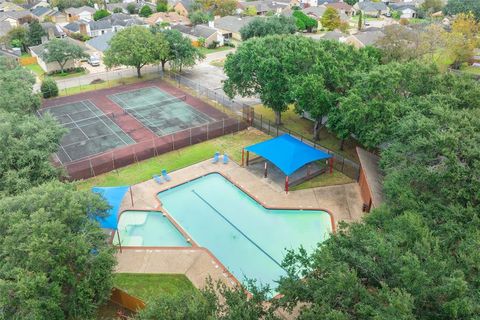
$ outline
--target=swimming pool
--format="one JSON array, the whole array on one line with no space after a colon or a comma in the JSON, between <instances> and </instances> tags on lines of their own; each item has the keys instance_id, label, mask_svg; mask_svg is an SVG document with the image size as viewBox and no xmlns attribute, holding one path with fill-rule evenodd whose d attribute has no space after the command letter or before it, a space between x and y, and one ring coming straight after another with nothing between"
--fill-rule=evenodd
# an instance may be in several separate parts
<instances>
[{"instance_id":1,"label":"swimming pool","mask_svg":"<svg viewBox=\"0 0 480 320\"><path fill-rule=\"evenodd\" d=\"M276 287L275 280L286 274L281 264L287 249L298 249L301 245L309 252L313 251L319 242L326 240L332 230L330 216L325 211L295 210L270 210L265 208L221 175L217 174L210 174L200 178L159 193L159 198L163 206L170 215L192 238L198 245L208 248L239 281L247 279L256 279L259 283L268 284L272 288Z\"/></svg>"},{"instance_id":2,"label":"swimming pool","mask_svg":"<svg viewBox=\"0 0 480 320\"><path fill-rule=\"evenodd\" d=\"M124 211L120 216L117 233L118 231L120 234L120 241L122 246L159 246L159 244L168 247L186 247L191 246L180 232L161 212L149 211ZM116 233L113 242L114 244L118 244L118 236Z\"/></svg>"}]
</instances>

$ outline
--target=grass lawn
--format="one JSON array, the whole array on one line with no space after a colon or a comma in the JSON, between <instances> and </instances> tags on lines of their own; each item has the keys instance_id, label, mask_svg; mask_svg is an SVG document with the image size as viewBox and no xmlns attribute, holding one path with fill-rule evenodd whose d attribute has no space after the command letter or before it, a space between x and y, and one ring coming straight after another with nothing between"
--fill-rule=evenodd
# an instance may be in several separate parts
<instances>
[{"instance_id":1,"label":"grass lawn","mask_svg":"<svg viewBox=\"0 0 480 320\"><path fill-rule=\"evenodd\" d=\"M77 72L65 72L62 74L58 74L48 76L51 77L56 80L66 79L81 76L87 74L88 74L88 70L85 69Z\"/></svg>"},{"instance_id":2,"label":"grass lawn","mask_svg":"<svg viewBox=\"0 0 480 320\"><path fill-rule=\"evenodd\" d=\"M118 273L114 275L114 286L144 301L148 301L151 297L155 297L165 295L172 295L181 292L195 292L197 290L186 276L182 274L144 274Z\"/></svg>"},{"instance_id":3,"label":"grass lawn","mask_svg":"<svg viewBox=\"0 0 480 320\"><path fill-rule=\"evenodd\" d=\"M328 173L322 174L314 178L304 182L299 185L290 188L292 191L312 188L319 187L337 185L345 184L355 182L355 181L342 173L338 171L334 170L332 174Z\"/></svg>"},{"instance_id":4,"label":"grass lawn","mask_svg":"<svg viewBox=\"0 0 480 320\"><path fill-rule=\"evenodd\" d=\"M363 15L363 21L381 21L384 19L381 17L371 17ZM355 15L350 18L350 21L358 23L358 22L360 15Z\"/></svg>"},{"instance_id":5,"label":"grass lawn","mask_svg":"<svg viewBox=\"0 0 480 320\"><path fill-rule=\"evenodd\" d=\"M359 144L352 139L348 139L344 144L344 151L339 150L340 144L339 139L325 128L322 128L320 134L320 139L318 144L344 156L350 159L358 162L358 159L355 148ZM308 139L312 139L313 126L313 122L307 119L302 118L297 114L295 112L293 107L290 107L288 111L282 113L282 117L283 127L297 133L302 135ZM254 107L256 115L262 115L263 119L267 121L270 120L273 125L275 117L273 111L261 105L258 105Z\"/></svg>"},{"instance_id":6,"label":"grass lawn","mask_svg":"<svg viewBox=\"0 0 480 320\"><path fill-rule=\"evenodd\" d=\"M469 66L465 66L461 68L461 72L462 71L466 73L476 75L480 75L480 67Z\"/></svg>"},{"instance_id":7,"label":"grass lawn","mask_svg":"<svg viewBox=\"0 0 480 320\"><path fill-rule=\"evenodd\" d=\"M45 72L44 71L38 64L32 64L24 66L27 69L31 71L35 74L40 78L42 78Z\"/></svg>"},{"instance_id":8,"label":"grass lawn","mask_svg":"<svg viewBox=\"0 0 480 320\"><path fill-rule=\"evenodd\" d=\"M101 83L93 84L82 85L78 86L59 90L59 96L65 96L72 95L84 92L98 90L128 84L140 82L151 79L158 78L158 74L154 73L148 73L139 78L135 76L134 77L130 77L118 79L110 80Z\"/></svg>"},{"instance_id":9,"label":"grass lawn","mask_svg":"<svg viewBox=\"0 0 480 320\"><path fill-rule=\"evenodd\" d=\"M209 63L211 65L221 68L223 68L225 63L225 59L216 59L218 60L214 60Z\"/></svg>"},{"instance_id":10,"label":"grass lawn","mask_svg":"<svg viewBox=\"0 0 480 320\"><path fill-rule=\"evenodd\" d=\"M209 49L204 47L200 47L199 49L203 54L207 55L211 53L219 52L228 50L232 49L232 47L226 46L220 46L222 47L217 47L214 49Z\"/></svg>"},{"instance_id":11,"label":"grass lawn","mask_svg":"<svg viewBox=\"0 0 480 320\"><path fill-rule=\"evenodd\" d=\"M135 164L118 169L118 173L113 171L78 183L78 189L89 189L94 186L107 186L130 185L142 182L151 179L152 175L157 174L164 168L170 171L177 170L211 158L216 151L226 152L230 158L238 163L241 163L241 151L242 147L266 140L269 136L257 130L245 130L233 135L228 135L224 136L164 154Z\"/></svg>"}]
</instances>

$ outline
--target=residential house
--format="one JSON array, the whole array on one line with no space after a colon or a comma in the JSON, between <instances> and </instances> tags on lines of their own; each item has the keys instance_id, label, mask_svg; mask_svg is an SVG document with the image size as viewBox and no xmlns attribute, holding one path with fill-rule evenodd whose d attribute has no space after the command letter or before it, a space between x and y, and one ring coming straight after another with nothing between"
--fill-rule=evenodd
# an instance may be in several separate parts
<instances>
[{"instance_id":1,"label":"residential house","mask_svg":"<svg viewBox=\"0 0 480 320\"><path fill-rule=\"evenodd\" d=\"M365 16L378 17L381 15L384 15L389 13L389 9L385 3L381 2L363 1L364 2L359 2L354 5L353 8L357 11L361 11Z\"/></svg>"},{"instance_id":2,"label":"residential house","mask_svg":"<svg viewBox=\"0 0 480 320\"><path fill-rule=\"evenodd\" d=\"M11 2L3 1L5 2L0 2L0 12L6 12L19 11L23 11L26 10L22 7L12 2Z\"/></svg>"},{"instance_id":3,"label":"residential house","mask_svg":"<svg viewBox=\"0 0 480 320\"><path fill-rule=\"evenodd\" d=\"M91 39L85 42L88 48L92 49L93 50L98 54L96 55L103 55L103 54L109 47L109 42L115 34L116 33L110 32Z\"/></svg>"},{"instance_id":4,"label":"residential house","mask_svg":"<svg viewBox=\"0 0 480 320\"><path fill-rule=\"evenodd\" d=\"M404 2L400 3L394 3L390 4L390 8L392 11L396 11L400 13L400 18L409 19L418 17L417 16L417 12L418 8L413 4L407 3L408 2Z\"/></svg>"},{"instance_id":5,"label":"residential house","mask_svg":"<svg viewBox=\"0 0 480 320\"><path fill-rule=\"evenodd\" d=\"M47 62L43 60L44 55L45 51L45 43L40 45L31 47L29 48L32 56L37 58L37 62L42 69L47 73L50 73L61 70L60 65L56 62L51 62L47 63ZM75 44L85 49L87 49L84 43L67 37L62 41L67 41ZM75 68L77 62L72 59L67 61L64 67L65 70Z\"/></svg>"},{"instance_id":6,"label":"residential house","mask_svg":"<svg viewBox=\"0 0 480 320\"><path fill-rule=\"evenodd\" d=\"M54 38L64 38L67 36L66 34L60 26L54 23L50 22L42 22L41 25L47 34L48 40L50 40Z\"/></svg>"},{"instance_id":7,"label":"residential house","mask_svg":"<svg viewBox=\"0 0 480 320\"><path fill-rule=\"evenodd\" d=\"M57 10L52 9L48 7L38 6L38 7L31 9L31 13L40 21L44 21L45 19L54 21Z\"/></svg>"},{"instance_id":8,"label":"residential house","mask_svg":"<svg viewBox=\"0 0 480 320\"><path fill-rule=\"evenodd\" d=\"M224 38L225 39L230 39L241 40L240 29L254 19L254 17L246 17L230 16L226 16L217 19L213 21L213 27L219 31L220 31Z\"/></svg>"},{"instance_id":9,"label":"residential house","mask_svg":"<svg viewBox=\"0 0 480 320\"><path fill-rule=\"evenodd\" d=\"M194 4L194 0L168 0L168 6L175 12L179 14L184 16L188 16L192 6Z\"/></svg>"},{"instance_id":10,"label":"residential house","mask_svg":"<svg viewBox=\"0 0 480 320\"><path fill-rule=\"evenodd\" d=\"M0 39L7 35L10 30L14 28L8 21L0 21Z\"/></svg>"},{"instance_id":11,"label":"residential house","mask_svg":"<svg viewBox=\"0 0 480 320\"><path fill-rule=\"evenodd\" d=\"M293 5L291 1L287 0L259 0L255 1L239 1L238 4L239 11L240 13L244 12L247 8L252 6L256 9L257 15L263 16L272 13L279 14L283 11L292 7Z\"/></svg>"},{"instance_id":12,"label":"residential house","mask_svg":"<svg viewBox=\"0 0 480 320\"><path fill-rule=\"evenodd\" d=\"M354 47L358 48L362 48L368 46L374 46L377 41L385 36L385 34L380 30L382 29L374 28L369 28L355 34L351 35L346 38L344 42L354 46Z\"/></svg>"},{"instance_id":13,"label":"residential house","mask_svg":"<svg viewBox=\"0 0 480 320\"><path fill-rule=\"evenodd\" d=\"M327 8L330 7L335 9L342 14L347 15L345 16L351 17L356 14L356 10L352 6L347 3L343 2L335 2L331 3L324 4Z\"/></svg>"},{"instance_id":14,"label":"residential house","mask_svg":"<svg viewBox=\"0 0 480 320\"><path fill-rule=\"evenodd\" d=\"M69 8L65 9L65 13L68 21L72 22L80 20L88 21L93 20L93 14L97 11L94 8L86 6L81 6L83 7L75 8Z\"/></svg>"},{"instance_id":15,"label":"residential house","mask_svg":"<svg viewBox=\"0 0 480 320\"><path fill-rule=\"evenodd\" d=\"M0 12L0 22L8 22L13 27L17 27L36 19L31 13L30 11L26 10L21 10L23 11L18 11Z\"/></svg>"},{"instance_id":16,"label":"residential house","mask_svg":"<svg viewBox=\"0 0 480 320\"><path fill-rule=\"evenodd\" d=\"M88 21L84 20L75 21L63 26L64 31L68 34L75 33L80 33L91 37L95 37L111 32L116 32L125 28L129 26L135 25L148 26L145 22L135 17L121 13L116 13L96 21L92 20Z\"/></svg>"},{"instance_id":17,"label":"residential house","mask_svg":"<svg viewBox=\"0 0 480 320\"><path fill-rule=\"evenodd\" d=\"M327 8L326 5L319 5L321 6L313 7L309 7L302 9L302 12L306 14L308 16L318 21L319 24L321 24L321 19ZM339 12L340 19L344 22L348 22L350 18L349 16L342 12Z\"/></svg>"},{"instance_id":18,"label":"residential house","mask_svg":"<svg viewBox=\"0 0 480 320\"><path fill-rule=\"evenodd\" d=\"M331 40L335 41L344 42L346 41L346 39L349 35L344 33L337 29L336 30L330 31L325 33L320 39L321 40Z\"/></svg>"},{"instance_id":19,"label":"residential house","mask_svg":"<svg viewBox=\"0 0 480 320\"><path fill-rule=\"evenodd\" d=\"M201 37L205 40L204 46L207 47L213 43L217 43L217 45L222 46L224 45L224 38L221 32L216 29L210 27L205 25L190 26L180 25L182 24L171 25L171 29L177 30L189 38L194 42L198 42Z\"/></svg>"},{"instance_id":20,"label":"residential house","mask_svg":"<svg viewBox=\"0 0 480 320\"><path fill-rule=\"evenodd\" d=\"M38 7L49 7L47 8L51 7L49 2L47 1L39 1L35 3L30 9L32 10Z\"/></svg>"},{"instance_id":21,"label":"residential house","mask_svg":"<svg viewBox=\"0 0 480 320\"><path fill-rule=\"evenodd\" d=\"M179 14L175 12L158 12L153 14L149 17L144 20L146 24L153 25L159 25L163 23L167 23L170 25L178 25L176 24L185 25L190 25L191 23L188 17Z\"/></svg>"}]
</instances>

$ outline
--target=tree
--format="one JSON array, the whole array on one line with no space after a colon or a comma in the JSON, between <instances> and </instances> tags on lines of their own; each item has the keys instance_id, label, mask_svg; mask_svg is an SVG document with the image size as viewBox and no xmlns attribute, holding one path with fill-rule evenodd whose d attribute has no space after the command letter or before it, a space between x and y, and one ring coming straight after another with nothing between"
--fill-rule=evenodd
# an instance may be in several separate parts
<instances>
[{"instance_id":1,"label":"tree","mask_svg":"<svg viewBox=\"0 0 480 320\"><path fill-rule=\"evenodd\" d=\"M40 89L44 98L56 97L57 96L59 91L58 86L55 80L51 78L47 77L42 82L41 87Z\"/></svg>"},{"instance_id":2,"label":"tree","mask_svg":"<svg viewBox=\"0 0 480 320\"><path fill-rule=\"evenodd\" d=\"M469 61L474 55L475 49L480 42L478 39L477 35L480 28L480 23L477 22L472 14L467 14L459 13L453 22L451 32L447 33L444 33L446 47L446 51L452 61L452 67L457 70L463 63Z\"/></svg>"},{"instance_id":3,"label":"tree","mask_svg":"<svg viewBox=\"0 0 480 320\"><path fill-rule=\"evenodd\" d=\"M167 12L168 10L168 2L164 0L160 1L157 1L156 10L158 12Z\"/></svg>"},{"instance_id":4,"label":"tree","mask_svg":"<svg viewBox=\"0 0 480 320\"><path fill-rule=\"evenodd\" d=\"M276 320L280 319L274 313L275 309L272 304L269 306L265 304L269 290L269 287L257 287L254 283L250 282L247 286L252 295L250 299L242 287L229 288L225 284L218 282L214 285L211 279L207 279L207 285L197 293L181 292L175 295L168 295L164 297L155 297L147 303L147 307L138 313L137 320L186 319L221 319L225 320L232 319L255 319Z\"/></svg>"},{"instance_id":5,"label":"tree","mask_svg":"<svg viewBox=\"0 0 480 320\"><path fill-rule=\"evenodd\" d=\"M436 12L441 11L444 6L444 4L443 0L425 0L423 4L421 5L421 9L423 9L429 15Z\"/></svg>"},{"instance_id":6,"label":"tree","mask_svg":"<svg viewBox=\"0 0 480 320\"><path fill-rule=\"evenodd\" d=\"M231 99L236 95L245 96L253 96L258 95L265 106L273 110L275 114L275 121L276 125L281 125L281 113L287 110L289 104L293 102L291 97L289 79L310 69L316 59L316 46L314 41L308 38L297 36L276 35L257 38L252 38L242 44L234 54L228 55L224 67L227 78L224 83L224 90Z\"/></svg>"},{"instance_id":7,"label":"tree","mask_svg":"<svg viewBox=\"0 0 480 320\"><path fill-rule=\"evenodd\" d=\"M105 51L104 58L105 65L110 68L114 66L122 65L135 67L137 71L137 76L141 78L141 70L145 65L157 62L158 61L158 57L165 49L165 41L156 41L161 39L156 37L147 29L141 26L131 26L133 27L126 28L116 33L110 41L110 47Z\"/></svg>"},{"instance_id":8,"label":"tree","mask_svg":"<svg viewBox=\"0 0 480 320\"><path fill-rule=\"evenodd\" d=\"M335 8L329 7L325 10L325 11L321 19L321 21L322 27L328 30L334 30L340 27L341 23L341 21L339 13Z\"/></svg>"},{"instance_id":9,"label":"tree","mask_svg":"<svg viewBox=\"0 0 480 320\"><path fill-rule=\"evenodd\" d=\"M240 29L241 36L244 41L253 37L262 37L270 35L281 34L292 34L296 32L297 28L294 19L282 15L278 16L274 16L265 18L256 18L251 21Z\"/></svg>"},{"instance_id":10,"label":"tree","mask_svg":"<svg viewBox=\"0 0 480 320\"><path fill-rule=\"evenodd\" d=\"M47 35L45 31L41 25L36 19L29 24L28 31L28 45L30 46L34 46L38 45L42 43L42 37Z\"/></svg>"},{"instance_id":11,"label":"tree","mask_svg":"<svg viewBox=\"0 0 480 320\"><path fill-rule=\"evenodd\" d=\"M13 28L7 33L6 38L8 43L13 47L20 47L23 52L27 52L28 46L28 32L26 28L22 26L18 26L20 27L15 27Z\"/></svg>"},{"instance_id":12,"label":"tree","mask_svg":"<svg viewBox=\"0 0 480 320\"><path fill-rule=\"evenodd\" d=\"M305 30L312 33L312 29L316 28L318 24L316 20L312 18L307 16L306 14L299 10L294 10L292 16L295 18L298 31L299 30Z\"/></svg>"},{"instance_id":13,"label":"tree","mask_svg":"<svg viewBox=\"0 0 480 320\"><path fill-rule=\"evenodd\" d=\"M255 16L257 15L257 11L255 6L247 6L244 12L245 15L248 16Z\"/></svg>"},{"instance_id":14,"label":"tree","mask_svg":"<svg viewBox=\"0 0 480 320\"><path fill-rule=\"evenodd\" d=\"M181 72L183 68L188 67L195 65L196 61L203 59L205 56L200 52L198 48L194 47L191 41L188 37L184 37L178 30L163 30L163 34L167 42L169 50L168 51L168 55L165 55L163 59L160 59L163 71L166 62L170 62L170 67L174 70L180 71Z\"/></svg>"},{"instance_id":15,"label":"tree","mask_svg":"<svg viewBox=\"0 0 480 320\"><path fill-rule=\"evenodd\" d=\"M0 111L0 134L3 142L0 146L0 150L2 155L0 159L0 194L5 195L12 195L23 191L29 188L54 179L60 176L60 171L51 164L51 154L57 151L60 139L65 132L52 118L48 117L40 119L34 116L22 115Z\"/></svg>"},{"instance_id":16,"label":"tree","mask_svg":"<svg viewBox=\"0 0 480 320\"><path fill-rule=\"evenodd\" d=\"M208 23L212 19L211 15L207 12L197 10L189 14L189 18L192 24L193 25L204 24Z\"/></svg>"},{"instance_id":17,"label":"tree","mask_svg":"<svg viewBox=\"0 0 480 320\"><path fill-rule=\"evenodd\" d=\"M3 197L0 201L0 251L2 258L2 265L0 269L0 308L5 319L93 319L97 307L109 299L112 284L112 274L115 263L112 247L107 244L107 237L92 218L106 215L108 207L104 200L89 191L76 191L76 186L57 182L51 182L11 197Z\"/></svg>"},{"instance_id":18,"label":"tree","mask_svg":"<svg viewBox=\"0 0 480 320\"><path fill-rule=\"evenodd\" d=\"M139 12L139 16L144 17L149 17L153 12L149 5L145 5L142 7L141 8Z\"/></svg>"},{"instance_id":19,"label":"tree","mask_svg":"<svg viewBox=\"0 0 480 320\"><path fill-rule=\"evenodd\" d=\"M127 10L129 14L134 14L138 12L137 9L137 7L135 3L129 3L126 8L126 10Z\"/></svg>"},{"instance_id":20,"label":"tree","mask_svg":"<svg viewBox=\"0 0 480 320\"><path fill-rule=\"evenodd\" d=\"M364 12L360 11L359 16L357 28L358 31L361 31L363 27L363 13Z\"/></svg>"},{"instance_id":21,"label":"tree","mask_svg":"<svg viewBox=\"0 0 480 320\"><path fill-rule=\"evenodd\" d=\"M383 62L387 63L391 61L407 61L422 57L425 53L421 44L422 40L422 32L418 32L401 25L394 24L384 27L384 33L385 35L376 42L376 46L382 50Z\"/></svg>"},{"instance_id":22,"label":"tree","mask_svg":"<svg viewBox=\"0 0 480 320\"><path fill-rule=\"evenodd\" d=\"M119 7L113 9L113 13L123 13L123 9Z\"/></svg>"},{"instance_id":23,"label":"tree","mask_svg":"<svg viewBox=\"0 0 480 320\"><path fill-rule=\"evenodd\" d=\"M96 21L109 16L111 14L105 9L100 9L102 10L98 10L94 13L93 18Z\"/></svg>"},{"instance_id":24,"label":"tree","mask_svg":"<svg viewBox=\"0 0 480 320\"><path fill-rule=\"evenodd\" d=\"M453 16L462 13L466 14L471 12L477 20L480 20L480 2L473 0L449 0L446 5L443 9L444 14Z\"/></svg>"},{"instance_id":25,"label":"tree","mask_svg":"<svg viewBox=\"0 0 480 320\"><path fill-rule=\"evenodd\" d=\"M61 39L53 39L44 45L45 50L43 54L43 59L48 63L53 62L57 62L59 65L63 74L64 68L67 62L83 58L87 56L84 49L78 45L67 40Z\"/></svg>"},{"instance_id":26,"label":"tree","mask_svg":"<svg viewBox=\"0 0 480 320\"><path fill-rule=\"evenodd\" d=\"M213 13L216 17L217 15L223 17L223 16L234 15L237 8L237 1L235 0L214 0L213 11Z\"/></svg>"},{"instance_id":27,"label":"tree","mask_svg":"<svg viewBox=\"0 0 480 320\"><path fill-rule=\"evenodd\" d=\"M16 62L3 57L4 58L0 58L0 110L22 114L32 113L40 107L40 99L38 95L33 92L33 86L35 83L35 78L29 71L22 67Z\"/></svg>"}]
</instances>

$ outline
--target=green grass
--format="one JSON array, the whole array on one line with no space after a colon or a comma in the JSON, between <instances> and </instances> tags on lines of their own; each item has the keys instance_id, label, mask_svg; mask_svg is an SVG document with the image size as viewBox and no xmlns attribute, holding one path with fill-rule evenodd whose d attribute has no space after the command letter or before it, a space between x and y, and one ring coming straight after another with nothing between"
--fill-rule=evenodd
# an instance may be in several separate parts
<instances>
[{"instance_id":1,"label":"green grass","mask_svg":"<svg viewBox=\"0 0 480 320\"><path fill-rule=\"evenodd\" d=\"M57 80L72 78L88 74L88 72L85 68L84 70L72 72L67 72L51 75L49 76Z\"/></svg>"},{"instance_id":2,"label":"green grass","mask_svg":"<svg viewBox=\"0 0 480 320\"><path fill-rule=\"evenodd\" d=\"M23 66L27 69L31 71L39 77L42 78L45 72L44 71L38 64L33 64L29 65Z\"/></svg>"},{"instance_id":3,"label":"green grass","mask_svg":"<svg viewBox=\"0 0 480 320\"><path fill-rule=\"evenodd\" d=\"M82 85L68 88L60 90L59 95L64 96L72 95L84 92L92 91L97 90L109 88L117 86L123 85L140 82L151 79L158 78L158 74L154 73L150 73L142 76L142 78L135 77L128 77L119 79L109 80L101 83L93 84Z\"/></svg>"},{"instance_id":4,"label":"green grass","mask_svg":"<svg viewBox=\"0 0 480 320\"><path fill-rule=\"evenodd\" d=\"M320 134L320 139L317 143L322 146L331 150L354 161L358 161L358 157L355 148L359 144L351 138L344 142L344 150L340 150L340 141L334 134L329 132L326 128L322 128ZM297 114L295 112L293 107L290 107L286 112L282 113L282 122L284 128L300 134L309 139L312 139L313 126L313 122L307 119L302 118ZM275 117L273 111L261 105L258 105L254 107L256 115L262 115L264 121L270 120L273 125Z\"/></svg>"},{"instance_id":5,"label":"green grass","mask_svg":"<svg viewBox=\"0 0 480 320\"><path fill-rule=\"evenodd\" d=\"M120 273L114 274L114 286L144 301L148 301L150 298L165 295L173 295L182 292L195 292L197 290L186 276L182 274L142 274Z\"/></svg>"},{"instance_id":6,"label":"green grass","mask_svg":"<svg viewBox=\"0 0 480 320\"><path fill-rule=\"evenodd\" d=\"M114 171L89 179L78 182L78 188L83 190L88 189L94 186L107 186L130 185L142 182L151 179L152 175L160 173L164 168L170 171L177 170L211 158L216 151L226 152L230 158L238 163L241 161L241 148L267 139L271 137L257 130L245 130L233 135L228 135L224 136L164 154L135 164L118 169L118 173Z\"/></svg>"},{"instance_id":7,"label":"green grass","mask_svg":"<svg viewBox=\"0 0 480 320\"><path fill-rule=\"evenodd\" d=\"M210 64L211 65L221 68L223 68L225 63L225 59L218 59L211 61Z\"/></svg>"},{"instance_id":8,"label":"green grass","mask_svg":"<svg viewBox=\"0 0 480 320\"><path fill-rule=\"evenodd\" d=\"M334 170L332 174L328 173L322 174L289 189L293 191L318 187L337 185L345 184L355 182L355 181L342 173L338 171Z\"/></svg>"},{"instance_id":9,"label":"green grass","mask_svg":"<svg viewBox=\"0 0 480 320\"><path fill-rule=\"evenodd\" d=\"M480 75L480 67L469 66L465 66L461 68L461 72L462 71L466 73L476 75Z\"/></svg>"},{"instance_id":10,"label":"green grass","mask_svg":"<svg viewBox=\"0 0 480 320\"><path fill-rule=\"evenodd\" d=\"M203 54L207 55L212 53L224 51L232 49L231 47L227 46L220 46L222 47L217 47L214 49L209 49L204 47L200 47L199 49Z\"/></svg>"}]
</instances>

